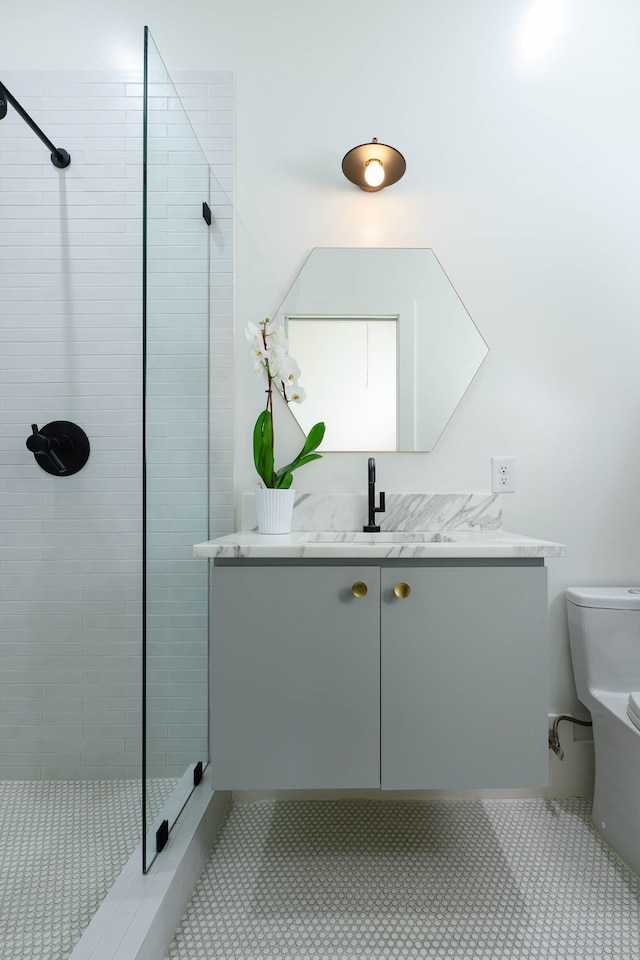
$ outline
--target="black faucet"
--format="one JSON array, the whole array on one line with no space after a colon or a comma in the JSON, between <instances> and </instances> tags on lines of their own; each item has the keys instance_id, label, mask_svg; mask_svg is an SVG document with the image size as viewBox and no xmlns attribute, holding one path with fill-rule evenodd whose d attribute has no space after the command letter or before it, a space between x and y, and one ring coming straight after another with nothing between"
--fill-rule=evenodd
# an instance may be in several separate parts
<instances>
[{"instance_id":1,"label":"black faucet","mask_svg":"<svg viewBox=\"0 0 640 960\"><path fill-rule=\"evenodd\" d=\"M375 514L385 512L385 493L380 491L379 498L379 506L375 507L375 481L376 477L375 470L375 458L369 458L368 463L368 521L367 525L363 526L363 531L373 533L380 532L380 526L375 524Z\"/></svg>"}]
</instances>

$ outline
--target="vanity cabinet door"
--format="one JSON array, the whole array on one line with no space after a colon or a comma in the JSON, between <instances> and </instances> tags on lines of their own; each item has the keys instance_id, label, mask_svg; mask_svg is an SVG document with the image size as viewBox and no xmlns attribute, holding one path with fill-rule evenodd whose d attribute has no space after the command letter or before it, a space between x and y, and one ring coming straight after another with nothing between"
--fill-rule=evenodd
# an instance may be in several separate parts
<instances>
[{"instance_id":1,"label":"vanity cabinet door","mask_svg":"<svg viewBox=\"0 0 640 960\"><path fill-rule=\"evenodd\" d=\"M478 566L383 569L381 585L382 631L381 781L383 789L513 788L546 784L548 775L547 705L548 701L546 568L539 566ZM398 583L408 583L411 593L399 599L393 591Z\"/></svg>"},{"instance_id":2,"label":"vanity cabinet door","mask_svg":"<svg viewBox=\"0 0 640 960\"><path fill-rule=\"evenodd\" d=\"M227 789L348 788L379 786L380 658L380 572L378 567L306 566L245 566L237 567L214 566L212 571L211 720L211 767L214 787Z\"/></svg>"}]
</instances>

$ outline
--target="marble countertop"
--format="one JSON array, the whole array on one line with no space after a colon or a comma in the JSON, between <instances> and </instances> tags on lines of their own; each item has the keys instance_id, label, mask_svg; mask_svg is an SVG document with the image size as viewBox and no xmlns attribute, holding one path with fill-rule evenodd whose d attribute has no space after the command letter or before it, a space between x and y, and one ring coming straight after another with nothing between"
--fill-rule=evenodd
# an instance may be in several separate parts
<instances>
[{"instance_id":1,"label":"marble countertop","mask_svg":"<svg viewBox=\"0 0 640 960\"><path fill-rule=\"evenodd\" d=\"M277 558L317 559L334 558L404 559L503 558L556 558L566 556L566 546L555 542L537 539L500 530L389 531L373 534L344 531L297 531L284 535L264 535L253 530L236 533L194 545L194 556L206 558L234 559Z\"/></svg>"}]
</instances>

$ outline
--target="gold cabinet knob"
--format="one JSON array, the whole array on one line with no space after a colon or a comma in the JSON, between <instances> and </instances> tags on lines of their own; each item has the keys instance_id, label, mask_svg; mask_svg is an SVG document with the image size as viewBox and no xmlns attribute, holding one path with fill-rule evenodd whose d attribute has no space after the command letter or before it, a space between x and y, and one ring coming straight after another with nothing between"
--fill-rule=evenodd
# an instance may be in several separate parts
<instances>
[{"instance_id":1,"label":"gold cabinet knob","mask_svg":"<svg viewBox=\"0 0 640 960\"><path fill-rule=\"evenodd\" d=\"M394 589L394 593L397 598L402 599L408 598L411 592L411 586L405 582L400 582L395 585Z\"/></svg>"},{"instance_id":2,"label":"gold cabinet knob","mask_svg":"<svg viewBox=\"0 0 640 960\"><path fill-rule=\"evenodd\" d=\"M367 584L361 581L357 581L352 584L351 591L353 596L357 598L361 598L367 595L368 589Z\"/></svg>"}]
</instances>

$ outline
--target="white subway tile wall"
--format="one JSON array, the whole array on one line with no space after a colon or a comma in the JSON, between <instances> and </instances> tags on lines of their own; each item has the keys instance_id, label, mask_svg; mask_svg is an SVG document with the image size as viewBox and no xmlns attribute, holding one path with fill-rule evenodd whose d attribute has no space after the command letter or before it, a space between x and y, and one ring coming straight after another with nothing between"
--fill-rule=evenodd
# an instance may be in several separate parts
<instances>
[{"instance_id":1,"label":"white subway tile wall","mask_svg":"<svg viewBox=\"0 0 640 960\"><path fill-rule=\"evenodd\" d=\"M47 150L11 108L0 126L0 779L52 779L136 777L140 771L141 740L142 318L142 85L138 77L102 73L20 71L4 74L2 80L55 143L71 153L72 165L62 172L52 166ZM233 176L233 83L230 73L178 74L174 79L212 168L211 299L211 377L216 393L211 405L211 535L233 530L232 426ZM24 445L32 425L60 419L78 422L91 438L91 456L84 470L70 478L57 478L42 471ZM201 715L189 694L189 684L202 673L201 651L184 642L165 682L179 687L184 707L166 715L167 744L155 743L154 756L170 766L182 740L196 733ZM177 536L167 529L167 546L183 552L189 528L188 476L164 508ZM175 576L159 586L169 609L186 604L176 563ZM184 409L172 410L167 400L166 418L184 418Z\"/></svg>"}]
</instances>

